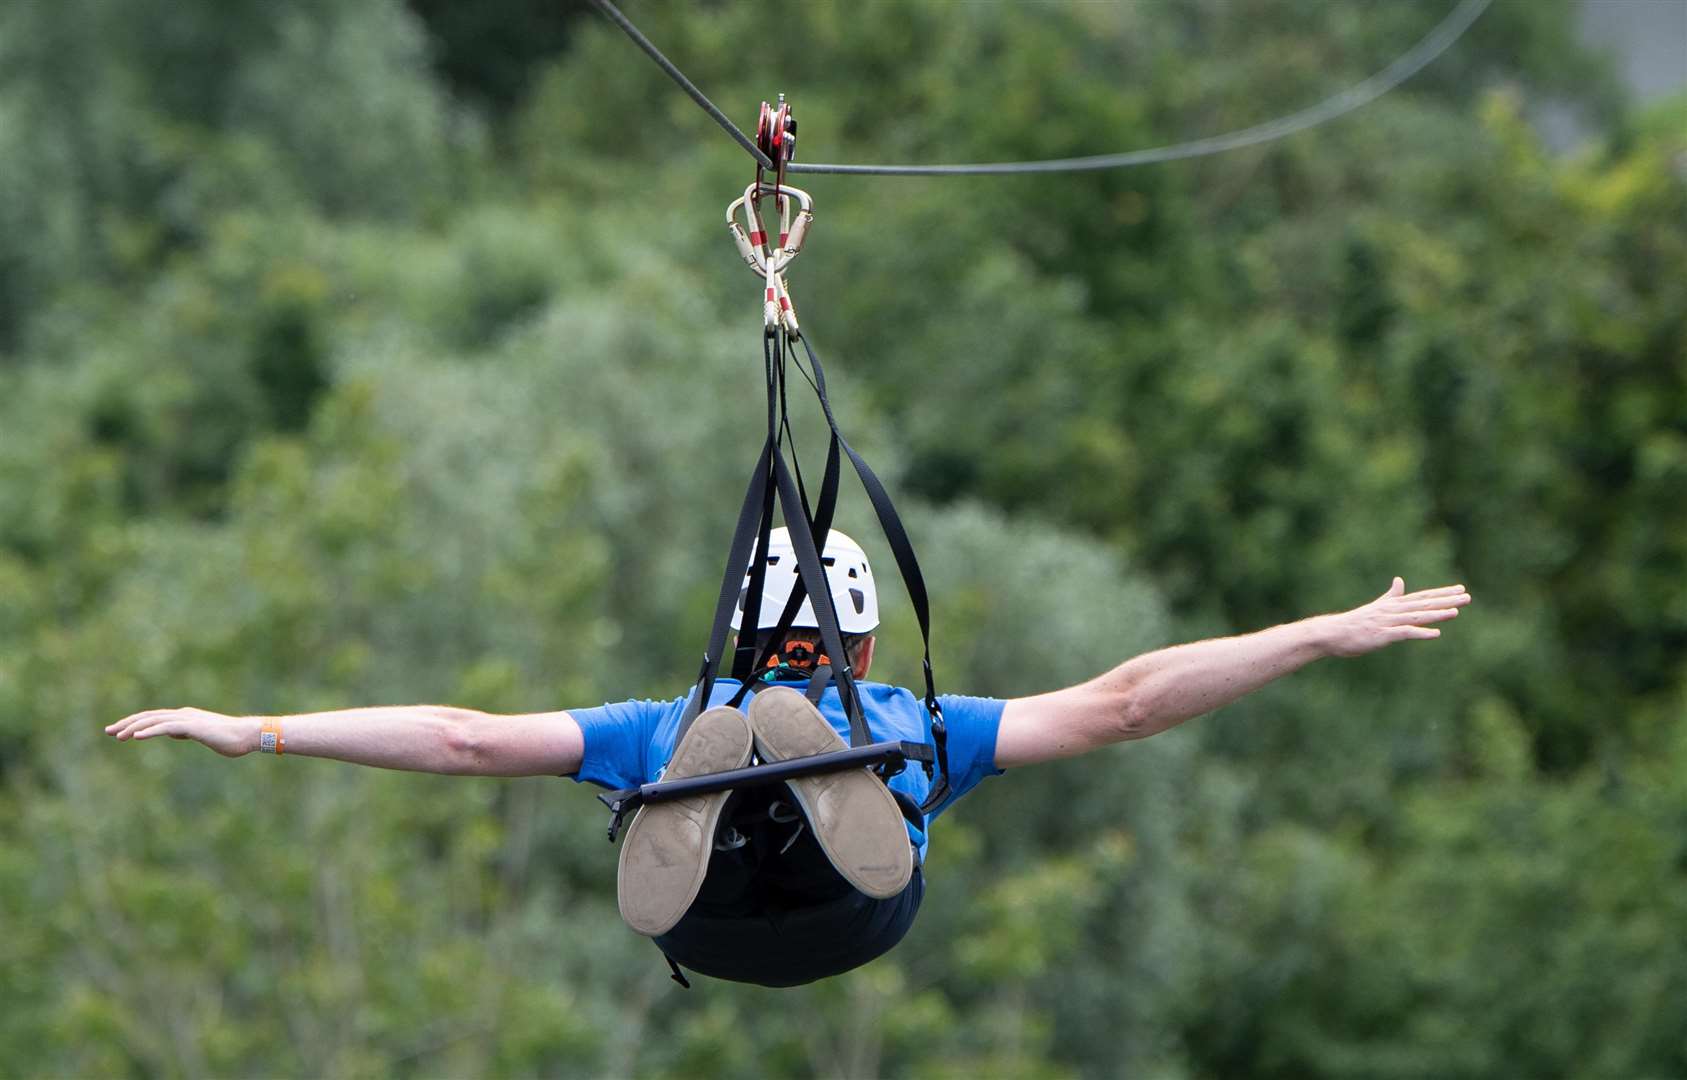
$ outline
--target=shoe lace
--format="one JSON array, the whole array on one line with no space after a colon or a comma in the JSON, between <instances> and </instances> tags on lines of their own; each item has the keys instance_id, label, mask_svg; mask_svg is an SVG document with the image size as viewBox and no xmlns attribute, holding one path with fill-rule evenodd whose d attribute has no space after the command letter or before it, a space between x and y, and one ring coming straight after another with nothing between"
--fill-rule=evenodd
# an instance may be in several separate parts
<instances>
[{"instance_id":1,"label":"shoe lace","mask_svg":"<svg viewBox=\"0 0 1687 1080\"><path fill-rule=\"evenodd\" d=\"M796 808L781 800L776 800L769 807L768 814L769 820L778 823L797 822L797 827L779 850L779 854L785 854L800 837L806 827L806 822Z\"/></svg>"},{"instance_id":2,"label":"shoe lace","mask_svg":"<svg viewBox=\"0 0 1687 1080\"><path fill-rule=\"evenodd\" d=\"M769 805L768 814L769 820L778 823L787 823L801 820L800 812L796 808L782 800L775 800Z\"/></svg>"}]
</instances>

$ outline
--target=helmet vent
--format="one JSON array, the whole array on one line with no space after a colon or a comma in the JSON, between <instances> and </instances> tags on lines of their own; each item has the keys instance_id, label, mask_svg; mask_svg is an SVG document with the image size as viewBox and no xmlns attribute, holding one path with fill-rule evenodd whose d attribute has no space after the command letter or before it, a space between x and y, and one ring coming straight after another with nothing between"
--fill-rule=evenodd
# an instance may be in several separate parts
<instances>
[{"instance_id":1,"label":"helmet vent","mask_svg":"<svg viewBox=\"0 0 1687 1080\"><path fill-rule=\"evenodd\" d=\"M777 625L784 610L801 594L801 602L791 621L798 628L815 628L821 609L828 609L838 619L839 629L848 634L870 633L879 625L879 603L875 578L862 547L842 532L833 529L812 549L806 545L800 558L788 528L781 526L768 533L764 541L759 538L747 562L731 625L741 631L753 623L760 630ZM758 574L764 578L763 586L753 598L749 586ZM813 582L811 570L820 569L822 579Z\"/></svg>"}]
</instances>

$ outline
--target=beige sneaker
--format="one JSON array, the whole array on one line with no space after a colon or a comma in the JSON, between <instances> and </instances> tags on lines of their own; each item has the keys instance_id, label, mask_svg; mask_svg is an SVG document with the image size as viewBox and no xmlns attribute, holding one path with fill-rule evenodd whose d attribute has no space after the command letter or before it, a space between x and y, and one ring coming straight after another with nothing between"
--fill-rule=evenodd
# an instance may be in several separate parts
<instances>
[{"instance_id":1,"label":"beige sneaker","mask_svg":"<svg viewBox=\"0 0 1687 1080\"><path fill-rule=\"evenodd\" d=\"M718 821L731 791L642 806L626 832L618 865L618 903L622 917L632 929L647 936L659 936L673 927L689 909L705 879ZM743 713L725 705L705 710L696 718L675 751L662 777L667 780L720 772L749 764L753 739Z\"/></svg>"},{"instance_id":2,"label":"beige sneaker","mask_svg":"<svg viewBox=\"0 0 1687 1080\"><path fill-rule=\"evenodd\" d=\"M910 883L913 866L912 846L900 810L886 785L866 767L787 781L828 859L849 883L870 897L881 899L898 895ZM757 750L764 761L778 761L848 748L808 698L790 687L772 687L756 694L748 712Z\"/></svg>"}]
</instances>

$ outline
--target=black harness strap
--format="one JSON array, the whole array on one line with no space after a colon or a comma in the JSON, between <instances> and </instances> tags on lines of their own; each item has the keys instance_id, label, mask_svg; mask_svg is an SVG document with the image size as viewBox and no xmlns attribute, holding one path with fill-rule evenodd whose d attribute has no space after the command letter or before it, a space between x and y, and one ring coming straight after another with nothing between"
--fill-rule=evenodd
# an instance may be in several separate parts
<instances>
[{"instance_id":1,"label":"black harness strap","mask_svg":"<svg viewBox=\"0 0 1687 1080\"><path fill-rule=\"evenodd\" d=\"M922 637L923 653L922 664L925 687L925 703L930 719L939 772L922 810L928 813L948 797L950 786L946 748L947 730L940 703L937 697L930 650L930 626L929 597L912 543L887 490L868 464L849 444L840 432L827 394L824 370L820 359L805 336L801 340L812 370L816 394L834 439L849 457L868 496L892 551L915 613Z\"/></svg>"},{"instance_id":2,"label":"black harness strap","mask_svg":"<svg viewBox=\"0 0 1687 1080\"><path fill-rule=\"evenodd\" d=\"M810 680L810 684L806 696L811 703L818 707L823 696L826 686L832 675L831 664L820 664L816 669Z\"/></svg>"},{"instance_id":3,"label":"black harness strap","mask_svg":"<svg viewBox=\"0 0 1687 1080\"><path fill-rule=\"evenodd\" d=\"M770 482L764 494L755 558L748 568L748 581L739 601L739 609L746 618L759 617L767 570L767 553L772 526L775 491ZM780 425L788 426L785 417L784 395L779 385L783 380L782 367L764 339L764 374L766 381L768 439L776 450L782 437ZM747 638L740 632L731 671L732 676L742 684L747 680L754 663L754 633ZM736 696L732 703L735 707L739 700ZM780 402L776 413L775 400Z\"/></svg>"},{"instance_id":4,"label":"black harness strap","mask_svg":"<svg viewBox=\"0 0 1687 1080\"><path fill-rule=\"evenodd\" d=\"M820 496L813 518L813 534L817 548L823 552L832 521L838 492L840 457L838 441L834 436L830 441L825 475ZM757 655L752 671L759 672L768 666L770 660L779 650L808 594L800 579L779 618L776 626Z\"/></svg>"},{"instance_id":5,"label":"black harness strap","mask_svg":"<svg viewBox=\"0 0 1687 1080\"><path fill-rule=\"evenodd\" d=\"M774 445L771 439L765 443L751 476L732 541L709 640L695 688L683 714L676 736L676 747L710 696L730 627L731 615L743 587L743 576L752 552L752 542L759 544L759 529L765 518L772 456ZM765 555L760 561L765 572ZM752 585L756 573L752 569ZM766 549L758 546L758 552Z\"/></svg>"},{"instance_id":6,"label":"black harness strap","mask_svg":"<svg viewBox=\"0 0 1687 1080\"><path fill-rule=\"evenodd\" d=\"M735 706L743 699L749 682L768 668L770 659L779 651L808 594L805 584L800 577L774 628L758 652L756 646L757 632L741 633L734 660L733 677L743 684L730 702ZM835 512L840 476L840 452L837 438L834 434L829 441L827 458L818 501L810 508L792 438L792 461L805 516L812 524L812 531L817 548L823 552ZM771 345L764 339L764 355L772 379L777 380L780 406L780 428L785 435L790 433L783 348L776 340ZM759 617L761 602L761 580L752 574L751 586L744 595L743 610L745 618ZM764 513L763 552L772 517L772 489Z\"/></svg>"},{"instance_id":7,"label":"black harness strap","mask_svg":"<svg viewBox=\"0 0 1687 1080\"><path fill-rule=\"evenodd\" d=\"M830 447L820 500L811 519L804 493L795 482L784 452L781 435L786 429L785 358L777 339L763 339L768 391L767 437L742 506L697 687L688 702L675 739L682 738L710 698L734 608L742 606L740 645L734 656L732 673L741 683L733 703L741 701L756 664L755 631L767 569L766 556L776 500L784 519L798 566L798 583L781 617L781 630L786 630L806 596L813 604L823 643L830 656L845 656L835 608L814 534L820 528L827 532L835 509L839 473L838 446ZM831 672L850 723L851 746L864 746L873 742L848 665ZM742 583L745 566L749 567L749 584Z\"/></svg>"},{"instance_id":8,"label":"black harness strap","mask_svg":"<svg viewBox=\"0 0 1687 1080\"><path fill-rule=\"evenodd\" d=\"M710 698L735 608L742 608L741 629L730 672L741 684L731 703L739 704L784 638L805 600L812 602L823 648L833 663L817 667L810 680L809 697L817 700L829 683L835 683L849 723L851 746L860 747L873 743L847 656L822 557L837 501L842 455L848 456L875 511L909 595L922 636L925 700L937 765L931 791L920 810L928 814L950 794L946 727L931 665L929 598L913 545L886 488L860 454L843 438L830 403L822 362L806 339L802 339L812 375L811 381L831 435L819 499L811 504L802 482L794 476L795 445L789 462L784 449L789 433L786 357L780 336L764 337L767 390L767 436L741 507L706 652L695 689L683 715L676 738L682 738ZM767 572L767 552L776 504L790 537L799 577L773 632L759 649L754 645Z\"/></svg>"},{"instance_id":9,"label":"black harness strap","mask_svg":"<svg viewBox=\"0 0 1687 1080\"><path fill-rule=\"evenodd\" d=\"M819 552L815 545L809 522L799 513L791 513L798 505L798 493L782 453L776 445L773 458L774 471L787 528L800 570L802 581L813 604L823 646L834 659L846 656L833 600ZM852 673L846 663L833 668L833 676L850 725L852 746L865 746L873 741L864 716Z\"/></svg>"}]
</instances>

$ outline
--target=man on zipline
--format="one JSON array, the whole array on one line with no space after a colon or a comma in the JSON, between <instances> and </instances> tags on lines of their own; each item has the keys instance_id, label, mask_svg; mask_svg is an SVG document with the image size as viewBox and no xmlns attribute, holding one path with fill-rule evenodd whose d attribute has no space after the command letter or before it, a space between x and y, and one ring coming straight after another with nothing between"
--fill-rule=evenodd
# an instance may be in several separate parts
<instances>
[{"instance_id":1,"label":"man on zipline","mask_svg":"<svg viewBox=\"0 0 1687 1080\"><path fill-rule=\"evenodd\" d=\"M948 796L927 815L918 810L932 786L925 772L910 768L884 781L865 768L800 778L786 784L645 805L627 831L619 863L620 912L633 929L654 939L671 961L716 977L775 986L797 985L852 969L888 951L905 935L920 905L930 822L988 775L1152 735L1219 707L1323 657L1363 655L1398 641L1431 638L1472 599L1461 584L1409 593L1397 576L1383 596L1348 612L1321 615L1247 634L1160 649L1131 659L1088 682L1053 692L1005 701L958 696L940 698L947 723ZM439 705L376 707L278 717L230 716L191 707L138 712L104 729L120 740L170 737L196 740L229 758L260 750L422 772L498 776L563 775L615 789L732 769L845 748L850 728L834 682L815 705L797 689L824 663L813 605L806 599L744 711L725 704L740 684L722 678L676 749L674 741L688 700L638 701L556 712L500 716ZM864 682L873 662L879 611L871 568L858 544L833 529L824 548L826 578L872 737L926 742L928 717L919 697L905 689ZM790 541L782 528L773 533L757 627L763 637L776 628L799 579Z\"/></svg>"}]
</instances>

